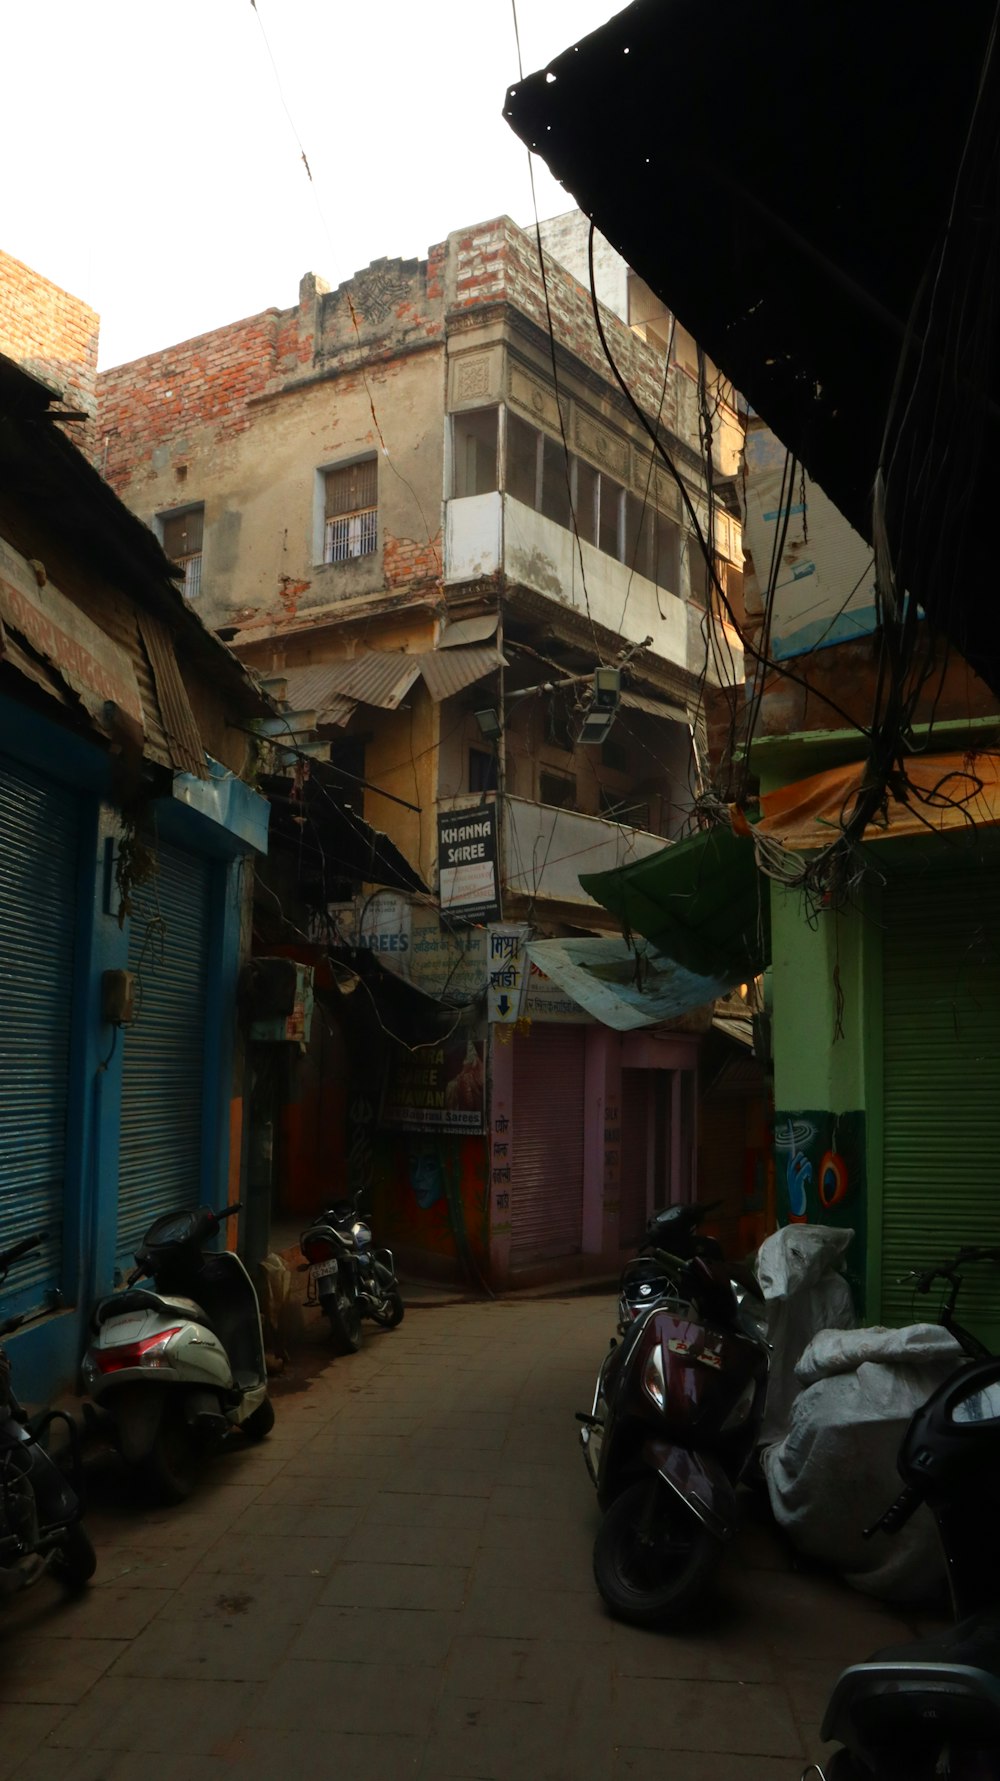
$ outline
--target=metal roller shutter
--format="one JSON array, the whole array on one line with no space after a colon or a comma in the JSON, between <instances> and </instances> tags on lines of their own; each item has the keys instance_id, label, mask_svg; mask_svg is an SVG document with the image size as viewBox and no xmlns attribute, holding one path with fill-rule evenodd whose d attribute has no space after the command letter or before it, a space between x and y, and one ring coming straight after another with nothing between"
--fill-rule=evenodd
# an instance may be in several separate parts
<instances>
[{"instance_id":1,"label":"metal roller shutter","mask_svg":"<svg viewBox=\"0 0 1000 1781\"><path fill-rule=\"evenodd\" d=\"M582 1245L585 1076L585 1031L579 1027L535 1025L527 1037L515 1039L513 1082L514 1138L511 1201L511 1266L516 1267L579 1253Z\"/></svg>"},{"instance_id":2,"label":"metal roller shutter","mask_svg":"<svg viewBox=\"0 0 1000 1781\"><path fill-rule=\"evenodd\" d=\"M884 1132L882 1235L882 1319L895 1325L936 1314L937 1300L915 1300L912 1286L899 1284L907 1270L941 1260L963 1244L1000 1244L1000 1033L996 1012L1000 1002L1000 867L983 864L974 871L919 878L886 890L883 944ZM1000 1276L987 1266L969 1270L958 1311L985 1336L1000 1337Z\"/></svg>"},{"instance_id":3,"label":"metal roller shutter","mask_svg":"<svg viewBox=\"0 0 1000 1781\"><path fill-rule=\"evenodd\" d=\"M160 843L157 848L158 870L150 882L133 892L135 911L129 925L129 969L137 974L137 1015L125 1038L123 1073L117 1247L118 1258L131 1257L152 1220L167 1211L194 1207L201 1201L205 1008L209 936L210 865L205 860Z\"/></svg>"},{"instance_id":4,"label":"metal roller shutter","mask_svg":"<svg viewBox=\"0 0 1000 1781\"><path fill-rule=\"evenodd\" d=\"M49 1240L41 1251L17 1266L11 1289L37 1288L32 1304L38 1306L61 1278L62 1235L80 828L80 799L7 760L0 762L0 1247L7 1247L38 1229L48 1229Z\"/></svg>"},{"instance_id":5,"label":"metal roller shutter","mask_svg":"<svg viewBox=\"0 0 1000 1781\"><path fill-rule=\"evenodd\" d=\"M640 1069L626 1069L622 1071L620 1110L621 1117L619 1245L623 1248L638 1247L644 1237L647 1220L647 1183L650 1130L649 1107L650 1073Z\"/></svg>"}]
</instances>

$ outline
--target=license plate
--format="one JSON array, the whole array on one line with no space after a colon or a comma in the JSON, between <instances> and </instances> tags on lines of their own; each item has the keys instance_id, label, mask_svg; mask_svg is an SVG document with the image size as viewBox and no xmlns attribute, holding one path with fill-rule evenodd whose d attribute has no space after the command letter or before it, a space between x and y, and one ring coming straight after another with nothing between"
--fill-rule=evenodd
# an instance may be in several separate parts
<instances>
[{"instance_id":1,"label":"license plate","mask_svg":"<svg viewBox=\"0 0 1000 1781\"><path fill-rule=\"evenodd\" d=\"M338 1265L336 1259L331 1259L320 1263L313 1265L313 1278L316 1279L336 1274Z\"/></svg>"}]
</instances>

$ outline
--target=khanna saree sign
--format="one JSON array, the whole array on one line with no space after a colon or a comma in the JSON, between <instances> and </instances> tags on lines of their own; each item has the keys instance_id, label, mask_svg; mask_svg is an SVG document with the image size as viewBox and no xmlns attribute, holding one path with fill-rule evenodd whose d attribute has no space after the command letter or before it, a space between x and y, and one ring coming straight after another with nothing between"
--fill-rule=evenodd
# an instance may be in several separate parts
<instances>
[{"instance_id":1,"label":"khanna saree sign","mask_svg":"<svg viewBox=\"0 0 1000 1781\"><path fill-rule=\"evenodd\" d=\"M500 906L497 866L496 804L486 804L474 808L452 811L438 816L438 848L440 907L459 920L483 923L500 915Z\"/></svg>"}]
</instances>

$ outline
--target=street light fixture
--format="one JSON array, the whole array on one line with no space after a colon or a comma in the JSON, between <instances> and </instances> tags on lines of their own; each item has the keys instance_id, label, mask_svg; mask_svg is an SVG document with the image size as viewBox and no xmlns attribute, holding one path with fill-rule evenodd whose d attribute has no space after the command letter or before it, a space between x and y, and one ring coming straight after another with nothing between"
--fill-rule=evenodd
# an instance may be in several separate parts
<instances>
[{"instance_id":1,"label":"street light fixture","mask_svg":"<svg viewBox=\"0 0 1000 1781\"><path fill-rule=\"evenodd\" d=\"M496 711L493 707L474 712L475 720L484 739L490 742L496 742L500 740L502 733L502 728Z\"/></svg>"}]
</instances>

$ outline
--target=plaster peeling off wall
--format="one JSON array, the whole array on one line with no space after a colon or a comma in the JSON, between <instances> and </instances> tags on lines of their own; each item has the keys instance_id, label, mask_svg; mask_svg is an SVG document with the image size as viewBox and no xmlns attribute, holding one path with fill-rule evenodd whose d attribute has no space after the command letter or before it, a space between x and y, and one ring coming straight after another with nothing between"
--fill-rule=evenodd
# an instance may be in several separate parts
<instances>
[{"instance_id":1,"label":"plaster peeling off wall","mask_svg":"<svg viewBox=\"0 0 1000 1781\"><path fill-rule=\"evenodd\" d=\"M779 660L868 635L875 629L874 565L871 549L815 483L797 469L793 487L781 489L787 454L784 446L759 422L751 423L745 444L744 542L751 556L762 596L769 583L774 552L782 544L776 572L770 651ZM782 531L786 514L789 522L782 543Z\"/></svg>"}]
</instances>

